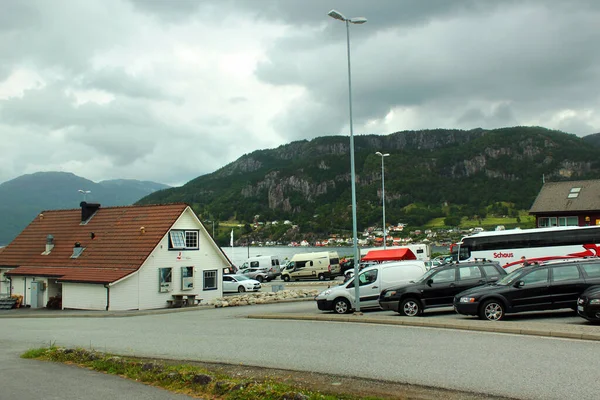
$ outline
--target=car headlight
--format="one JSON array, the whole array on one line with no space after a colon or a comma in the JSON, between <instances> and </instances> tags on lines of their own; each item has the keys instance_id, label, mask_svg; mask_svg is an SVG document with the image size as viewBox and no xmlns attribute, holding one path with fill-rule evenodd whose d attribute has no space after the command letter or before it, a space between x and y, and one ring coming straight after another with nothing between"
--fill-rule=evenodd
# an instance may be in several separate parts
<instances>
[{"instance_id":1,"label":"car headlight","mask_svg":"<svg viewBox=\"0 0 600 400\"><path fill-rule=\"evenodd\" d=\"M321 292L319 296L329 296L327 295L331 294L332 291L329 289L327 290L326 290L322 292Z\"/></svg>"},{"instance_id":2,"label":"car headlight","mask_svg":"<svg viewBox=\"0 0 600 400\"><path fill-rule=\"evenodd\" d=\"M388 291L384 293L384 297L387 298L387 297L391 297L397 294L397 292L393 290L389 291Z\"/></svg>"},{"instance_id":3,"label":"car headlight","mask_svg":"<svg viewBox=\"0 0 600 400\"><path fill-rule=\"evenodd\" d=\"M591 305L596 305L600 304L600 299L591 299L589 303Z\"/></svg>"},{"instance_id":4,"label":"car headlight","mask_svg":"<svg viewBox=\"0 0 600 400\"><path fill-rule=\"evenodd\" d=\"M460 303L472 303L476 301L476 298L472 297L461 297L460 299Z\"/></svg>"}]
</instances>

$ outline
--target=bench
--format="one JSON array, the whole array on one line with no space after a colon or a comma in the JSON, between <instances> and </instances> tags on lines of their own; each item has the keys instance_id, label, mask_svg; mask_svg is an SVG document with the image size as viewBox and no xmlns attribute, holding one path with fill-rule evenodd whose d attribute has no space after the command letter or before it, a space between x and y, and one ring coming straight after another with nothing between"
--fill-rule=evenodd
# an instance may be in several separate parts
<instances>
[{"instance_id":1,"label":"bench","mask_svg":"<svg viewBox=\"0 0 600 400\"><path fill-rule=\"evenodd\" d=\"M166 300L170 307L177 308L196 305L201 303L202 299L201 298L197 298L198 294L191 294L185 293L183 294L172 294L172 299Z\"/></svg>"}]
</instances>

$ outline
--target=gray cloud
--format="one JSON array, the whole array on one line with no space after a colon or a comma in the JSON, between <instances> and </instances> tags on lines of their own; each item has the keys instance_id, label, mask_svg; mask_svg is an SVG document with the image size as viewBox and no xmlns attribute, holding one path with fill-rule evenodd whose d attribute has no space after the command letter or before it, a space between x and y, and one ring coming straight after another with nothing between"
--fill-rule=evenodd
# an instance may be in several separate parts
<instances>
[{"instance_id":1,"label":"gray cloud","mask_svg":"<svg viewBox=\"0 0 600 400\"><path fill-rule=\"evenodd\" d=\"M134 178L177 184L215 170L253 150L325 135L348 134L348 105L345 25L325 15L333 7L350 17L365 16L368 23L351 27L352 74L355 133L385 134L404 129L496 127L533 124L583 135L600 131L600 96L594 88L600 84L599 30L600 2L589 0L574 1L538 0L487 2L465 0L395 1L334 0L324 3L319 0L209 0L205 1L117 0L94 2L28 0L0 2L0 177L0 181L44 169L67 170L91 179Z\"/></svg>"}]
</instances>

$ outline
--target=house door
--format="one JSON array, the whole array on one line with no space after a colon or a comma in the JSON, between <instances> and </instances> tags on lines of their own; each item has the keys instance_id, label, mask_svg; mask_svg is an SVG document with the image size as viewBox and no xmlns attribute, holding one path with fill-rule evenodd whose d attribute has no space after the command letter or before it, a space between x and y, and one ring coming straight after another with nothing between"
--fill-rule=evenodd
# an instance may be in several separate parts
<instances>
[{"instance_id":1,"label":"house door","mask_svg":"<svg viewBox=\"0 0 600 400\"><path fill-rule=\"evenodd\" d=\"M31 308L42 308L43 306L43 294L44 282L38 281L32 281L31 284L31 299L30 297L31 304Z\"/></svg>"}]
</instances>

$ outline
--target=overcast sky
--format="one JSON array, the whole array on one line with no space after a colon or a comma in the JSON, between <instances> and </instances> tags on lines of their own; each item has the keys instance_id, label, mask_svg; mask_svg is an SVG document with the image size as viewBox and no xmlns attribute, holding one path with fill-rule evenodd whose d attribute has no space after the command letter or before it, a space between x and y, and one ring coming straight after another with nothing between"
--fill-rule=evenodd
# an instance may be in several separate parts
<instances>
[{"instance_id":1,"label":"overcast sky","mask_svg":"<svg viewBox=\"0 0 600 400\"><path fill-rule=\"evenodd\" d=\"M493 128L518 125L539 125L583 136L600 131L600 1L579 1L359 0L124 0L54 1L1 0L0 11L0 182L38 171L67 171L92 180L130 178L178 185L215 170L254 150L272 148L297 140L329 135L348 135L348 109L346 35L344 23L326 16L333 7L349 17L367 17L367 24L350 26L355 134L386 134L402 130L438 128Z\"/></svg>"}]
</instances>

